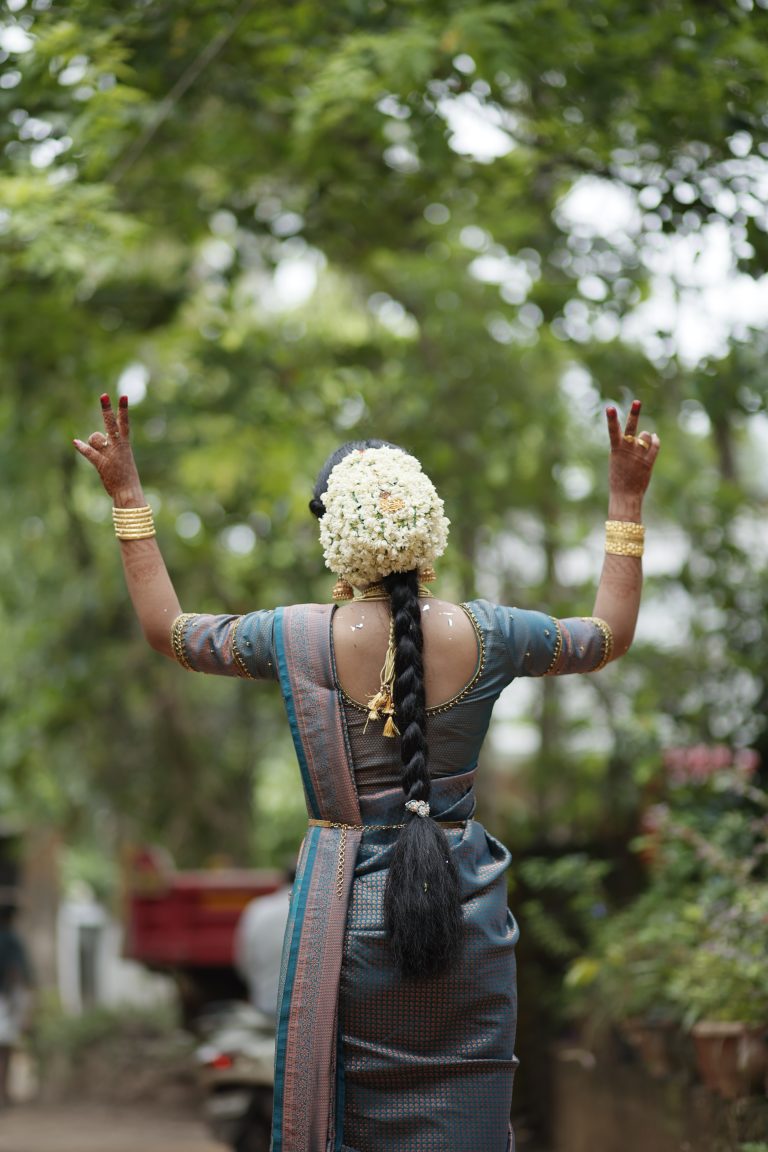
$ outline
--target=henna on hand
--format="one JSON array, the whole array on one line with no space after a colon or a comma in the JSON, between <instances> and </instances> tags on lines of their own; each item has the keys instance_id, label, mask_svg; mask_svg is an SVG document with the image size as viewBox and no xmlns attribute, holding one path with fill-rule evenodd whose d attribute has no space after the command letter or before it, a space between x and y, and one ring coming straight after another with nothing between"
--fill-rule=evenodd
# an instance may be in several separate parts
<instances>
[{"instance_id":1,"label":"henna on hand","mask_svg":"<svg viewBox=\"0 0 768 1152\"><path fill-rule=\"evenodd\" d=\"M117 493L127 490L140 490L140 482L131 447L127 396L120 397L118 416L112 410L109 397L105 392L100 399L105 431L91 433L86 443L76 438L73 442L76 450L95 467L107 493L114 498Z\"/></svg>"},{"instance_id":2,"label":"henna on hand","mask_svg":"<svg viewBox=\"0 0 768 1152\"><path fill-rule=\"evenodd\" d=\"M660 448L660 441L656 434L645 431L637 433L641 403L635 399L622 432L617 409L610 405L606 410L610 443L609 480L611 493L616 496L633 498L641 500L648 486L652 470Z\"/></svg>"}]
</instances>

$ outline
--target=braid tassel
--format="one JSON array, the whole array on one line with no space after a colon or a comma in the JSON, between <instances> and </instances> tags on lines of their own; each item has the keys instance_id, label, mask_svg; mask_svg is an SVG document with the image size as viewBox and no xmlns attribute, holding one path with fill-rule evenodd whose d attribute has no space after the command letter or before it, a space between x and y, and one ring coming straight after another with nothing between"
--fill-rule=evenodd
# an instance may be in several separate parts
<instances>
[{"instance_id":1,"label":"braid tassel","mask_svg":"<svg viewBox=\"0 0 768 1152\"><path fill-rule=\"evenodd\" d=\"M388 645L384 663L380 673L380 686L378 692L370 696L367 702L368 713L364 733L367 731L368 723L386 717L383 732L384 737L392 738L400 734L394 720L395 638L394 621L391 617L390 621Z\"/></svg>"}]
</instances>

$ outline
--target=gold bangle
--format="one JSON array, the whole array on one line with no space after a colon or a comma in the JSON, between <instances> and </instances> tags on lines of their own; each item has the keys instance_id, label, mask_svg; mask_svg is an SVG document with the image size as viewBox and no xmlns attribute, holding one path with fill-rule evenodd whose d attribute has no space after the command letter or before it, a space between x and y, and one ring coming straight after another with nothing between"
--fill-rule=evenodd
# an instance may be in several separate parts
<instances>
[{"instance_id":1,"label":"gold bangle","mask_svg":"<svg viewBox=\"0 0 768 1152\"><path fill-rule=\"evenodd\" d=\"M607 520L605 523L606 535L622 537L637 541L643 541L645 534L645 529L642 523L631 521L625 521Z\"/></svg>"},{"instance_id":2,"label":"gold bangle","mask_svg":"<svg viewBox=\"0 0 768 1152\"><path fill-rule=\"evenodd\" d=\"M640 541L633 541L626 539L606 537L605 550L606 554L641 558L644 553L644 544Z\"/></svg>"},{"instance_id":3,"label":"gold bangle","mask_svg":"<svg viewBox=\"0 0 768 1152\"><path fill-rule=\"evenodd\" d=\"M112 508L114 529L117 538L123 541L153 538L156 534L151 507L149 505L136 508Z\"/></svg>"},{"instance_id":4,"label":"gold bangle","mask_svg":"<svg viewBox=\"0 0 768 1152\"><path fill-rule=\"evenodd\" d=\"M152 518L152 509L148 504L147 506L122 508L114 507L112 509L113 521L131 521L139 519Z\"/></svg>"},{"instance_id":5,"label":"gold bangle","mask_svg":"<svg viewBox=\"0 0 768 1152\"><path fill-rule=\"evenodd\" d=\"M640 523L633 521L608 520L605 524L606 533L605 552L611 554L639 558L643 556L644 547L645 527Z\"/></svg>"}]
</instances>

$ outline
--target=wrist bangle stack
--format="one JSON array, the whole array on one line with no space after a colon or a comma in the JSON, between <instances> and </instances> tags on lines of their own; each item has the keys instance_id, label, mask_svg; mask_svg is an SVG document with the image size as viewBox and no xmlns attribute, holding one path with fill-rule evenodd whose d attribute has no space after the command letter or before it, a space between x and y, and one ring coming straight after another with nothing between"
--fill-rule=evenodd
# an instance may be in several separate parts
<instances>
[{"instance_id":1,"label":"wrist bangle stack","mask_svg":"<svg viewBox=\"0 0 768 1152\"><path fill-rule=\"evenodd\" d=\"M642 524L631 521L623 521L607 520L605 526L606 530L605 553L639 558L643 556L645 528Z\"/></svg>"},{"instance_id":2,"label":"wrist bangle stack","mask_svg":"<svg viewBox=\"0 0 768 1152\"><path fill-rule=\"evenodd\" d=\"M150 538L156 536L151 506L147 505L142 507L132 508L112 508L114 528L117 538L124 541Z\"/></svg>"}]
</instances>

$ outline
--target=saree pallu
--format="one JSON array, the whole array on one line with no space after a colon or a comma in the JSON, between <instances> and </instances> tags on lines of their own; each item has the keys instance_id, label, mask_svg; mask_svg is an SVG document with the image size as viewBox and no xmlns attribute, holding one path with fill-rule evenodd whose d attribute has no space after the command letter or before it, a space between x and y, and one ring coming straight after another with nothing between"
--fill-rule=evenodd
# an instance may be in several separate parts
<instances>
[{"instance_id":1,"label":"saree pallu","mask_svg":"<svg viewBox=\"0 0 768 1152\"><path fill-rule=\"evenodd\" d=\"M379 826L403 821L403 794L397 786L358 798L334 667L331 636L331 606L310 605L277 611L275 626L276 651L281 686L301 770L310 824L300 855L283 953L276 1053L272 1152L509 1152L514 1147L509 1121L513 1075L516 1010L514 946L518 929L507 908L505 874L510 854L474 820L473 770L433 781L430 803L437 820L462 823L445 831L461 882L464 934L462 960L453 970L423 983L404 982L394 967L382 923L382 897L397 832Z\"/></svg>"}]
</instances>

